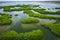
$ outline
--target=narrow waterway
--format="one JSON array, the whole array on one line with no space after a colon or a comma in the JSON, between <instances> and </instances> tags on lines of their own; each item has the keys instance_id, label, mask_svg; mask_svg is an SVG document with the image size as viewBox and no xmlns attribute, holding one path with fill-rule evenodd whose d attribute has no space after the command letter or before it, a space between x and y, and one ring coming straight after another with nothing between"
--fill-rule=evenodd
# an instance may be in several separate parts
<instances>
[{"instance_id":1,"label":"narrow waterway","mask_svg":"<svg viewBox=\"0 0 60 40\"><path fill-rule=\"evenodd\" d=\"M26 30L22 28L22 21L23 19L28 17L28 16L24 14L24 13L20 11L18 14L20 15L17 15L21 18L19 19L18 20L15 24L11 26L10 30L13 30L19 33L22 32L26 32L28 31L24 31ZM42 30L44 34L44 38L42 39L47 40L57 40L57 37L48 29L39 25L35 25L40 28L37 28L41 30ZM22 14L23 14L23 15L22 16Z\"/></svg>"},{"instance_id":2,"label":"narrow waterway","mask_svg":"<svg viewBox=\"0 0 60 40\"><path fill-rule=\"evenodd\" d=\"M42 26L38 25L36 26L40 27L40 30L42 30L44 34L44 39L42 40L57 40L57 37L48 29Z\"/></svg>"},{"instance_id":3,"label":"narrow waterway","mask_svg":"<svg viewBox=\"0 0 60 40\"><path fill-rule=\"evenodd\" d=\"M23 11L17 11L13 12L8 12L6 13L12 14L12 22L13 22L8 30L13 30L19 33L22 32L27 32L25 31L24 30L21 25L22 25L22 21L23 19L28 17L28 15L23 13ZM37 28L41 30L42 30L44 34L44 38L42 39L47 40L58 40L56 39L57 37L48 29L46 29L46 28L39 25L35 25L40 28ZM18 14L18 16L15 16L15 14ZM15 21L16 21L16 22L15 23Z\"/></svg>"},{"instance_id":4,"label":"narrow waterway","mask_svg":"<svg viewBox=\"0 0 60 40\"><path fill-rule=\"evenodd\" d=\"M18 15L18 18L16 18L17 16L15 17L18 21L17 22L15 22L15 25L14 22L13 23L14 25L11 24L11 26L9 30L13 30L17 32L20 33L20 32L23 32L23 29L21 25L22 24L22 21L24 18L27 18L28 16L28 15L23 13L23 11L16 11ZM11 19L14 21L14 18ZM13 16L14 17L14 16ZM16 20L15 21L16 21Z\"/></svg>"},{"instance_id":5,"label":"narrow waterway","mask_svg":"<svg viewBox=\"0 0 60 40\"><path fill-rule=\"evenodd\" d=\"M28 15L23 13L23 11L4 12L3 9L0 9L0 11L1 13L6 13L6 14L9 14L12 15L12 18L11 19L12 19L12 24L11 25L9 25L10 27L8 28L8 30L4 30L5 31L13 30L17 32L20 33L20 32L26 32L25 29L22 28L22 21L25 18L29 17ZM44 27L41 26L39 25L36 25L38 27L38 29L42 30L44 34L44 37L43 40L57 40L57 37L50 30ZM20 2L19 3L16 2L16 3L6 3L6 4L4 3L0 5L0 6L4 6L4 5L7 6L7 5L13 5L14 4L15 5L15 4L20 4L23 3L23 2L20 3ZM44 22L49 22L50 21L52 21L47 19L45 20L45 19L42 19L41 24L43 22L44 23ZM44 4L43 6L41 3L40 7L45 8L46 9L46 5ZM60 17L59 15L48 15L48 16L55 16L55 17ZM47 7L48 7L47 10L48 8L52 8L52 5L47 5ZM15 14L18 14L18 16L15 16ZM57 5L55 7L53 6L54 8L57 7ZM32 12L39 13L34 11ZM26 3L25 1L24 3ZM35 5L36 3L34 3ZM60 6L58 6L59 8ZM55 12L56 10L54 10ZM27 3L28 4L29 2ZM0 30L0 31L2 31ZM33 3L33 2L32 2ZM50 7L49 6L50 6ZM54 20L53 20L54 21ZM3 29L2 29L3 30ZM28 31L28 30L27 31Z\"/></svg>"}]
</instances>

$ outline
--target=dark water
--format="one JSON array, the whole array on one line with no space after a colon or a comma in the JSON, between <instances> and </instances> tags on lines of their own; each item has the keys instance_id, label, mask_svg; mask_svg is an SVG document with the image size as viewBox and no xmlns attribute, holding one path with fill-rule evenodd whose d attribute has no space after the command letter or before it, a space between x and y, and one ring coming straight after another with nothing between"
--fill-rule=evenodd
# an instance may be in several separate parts
<instances>
[{"instance_id":1,"label":"dark water","mask_svg":"<svg viewBox=\"0 0 60 40\"><path fill-rule=\"evenodd\" d=\"M24 28L23 30L22 24L22 20L25 18L30 17L28 15L23 13L23 11L18 11L8 12L4 12L3 9L0 9L0 12L3 13L9 14L12 15L12 19L11 17L12 21L12 25L11 23L10 28L9 28L5 31L9 30L13 30L17 32L26 32ZM10 3L4 3L0 4L0 6L6 6L19 4L39 4L41 6L38 6L46 9L46 10L51 11L58 11L54 8L56 7L59 7L60 7L60 5L59 4L42 4L35 2L29 2L31 3L27 2L10 2L12 3L8 2ZM38 28L39 29L43 31L45 35L45 36L44 40L58 40L55 38L57 38L50 30L43 27L39 25L36 25ZM46 22L44 21L49 22L49 21L54 22L56 21L51 21L52 20L47 21L45 20L49 20L48 19L44 20L46 19L42 19L43 23L44 23ZM47 15L49 16L53 16L60 17L60 15ZM15 14L18 14L18 16L15 16ZM50 8L50 10L47 9ZM54 9L55 10L52 9L53 7ZM56 6L58 5L59 5L59 6ZM35 13L36 13L36 12L35 11ZM40 19L40 21L41 21L41 20ZM34 26L35 26L35 25L34 24ZM36 27L36 29L37 29L37 28ZM35 30L35 29L34 28L34 30Z\"/></svg>"}]
</instances>

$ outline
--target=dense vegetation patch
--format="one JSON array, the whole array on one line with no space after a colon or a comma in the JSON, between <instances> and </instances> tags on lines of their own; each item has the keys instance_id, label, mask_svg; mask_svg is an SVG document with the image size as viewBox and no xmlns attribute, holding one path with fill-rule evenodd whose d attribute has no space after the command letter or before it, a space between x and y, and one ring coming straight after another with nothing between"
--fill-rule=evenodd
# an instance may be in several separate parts
<instances>
[{"instance_id":1,"label":"dense vegetation patch","mask_svg":"<svg viewBox=\"0 0 60 40\"><path fill-rule=\"evenodd\" d=\"M10 7L4 7L4 9L3 7L4 11L9 11L10 9Z\"/></svg>"},{"instance_id":2,"label":"dense vegetation patch","mask_svg":"<svg viewBox=\"0 0 60 40\"><path fill-rule=\"evenodd\" d=\"M15 14L15 16L18 16L18 14Z\"/></svg>"},{"instance_id":3,"label":"dense vegetation patch","mask_svg":"<svg viewBox=\"0 0 60 40\"><path fill-rule=\"evenodd\" d=\"M26 10L30 10L32 9L28 7L24 7L16 8L4 7L4 11L19 11Z\"/></svg>"},{"instance_id":4,"label":"dense vegetation patch","mask_svg":"<svg viewBox=\"0 0 60 40\"><path fill-rule=\"evenodd\" d=\"M17 32L13 31L9 31L9 32L2 33L0 36L0 40L18 40L19 38L19 36Z\"/></svg>"},{"instance_id":5,"label":"dense vegetation patch","mask_svg":"<svg viewBox=\"0 0 60 40\"><path fill-rule=\"evenodd\" d=\"M37 14L30 10L24 10L24 13L28 14L29 16L41 18L48 19L58 19L59 21L60 17L49 16L42 14Z\"/></svg>"},{"instance_id":6,"label":"dense vegetation patch","mask_svg":"<svg viewBox=\"0 0 60 40\"><path fill-rule=\"evenodd\" d=\"M20 36L21 40L42 40L43 34L44 33L40 30L36 30L31 32L20 33Z\"/></svg>"},{"instance_id":7,"label":"dense vegetation patch","mask_svg":"<svg viewBox=\"0 0 60 40\"><path fill-rule=\"evenodd\" d=\"M26 5L22 4L24 5L17 5L5 6L0 6L0 8L3 8L5 12L6 11L19 11L27 9L28 11L28 9L32 9L34 7L38 7L40 5ZM22 7L20 8L14 8L16 7ZM12 8L14 9L11 9Z\"/></svg>"},{"instance_id":8,"label":"dense vegetation patch","mask_svg":"<svg viewBox=\"0 0 60 40\"><path fill-rule=\"evenodd\" d=\"M56 11L56 14L60 14L60 11Z\"/></svg>"},{"instance_id":9,"label":"dense vegetation patch","mask_svg":"<svg viewBox=\"0 0 60 40\"><path fill-rule=\"evenodd\" d=\"M42 14L60 14L60 11L52 12L46 11L43 9L41 9L37 8L39 9L35 9L33 10Z\"/></svg>"},{"instance_id":10,"label":"dense vegetation patch","mask_svg":"<svg viewBox=\"0 0 60 40\"><path fill-rule=\"evenodd\" d=\"M31 32L27 32L18 34L17 32L13 31L6 32L1 34L0 36L0 40L41 40L43 37L43 32L40 30L35 30Z\"/></svg>"},{"instance_id":11,"label":"dense vegetation patch","mask_svg":"<svg viewBox=\"0 0 60 40\"><path fill-rule=\"evenodd\" d=\"M51 31L59 37L60 37L60 24L52 23L48 23L50 24L40 24L43 26L50 29Z\"/></svg>"},{"instance_id":12,"label":"dense vegetation patch","mask_svg":"<svg viewBox=\"0 0 60 40\"><path fill-rule=\"evenodd\" d=\"M26 18L22 20L22 23L27 24L34 23L38 23L40 21L38 19L34 18Z\"/></svg>"},{"instance_id":13,"label":"dense vegetation patch","mask_svg":"<svg viewBox=\"0 0 60 40\"><path fill-rule=\"evenodd\" d=\"M12 17L7 14L0 14L0 26L5 25L9 25L11 23L11 19L10 18Z\"/></svg>"}]
</instances>

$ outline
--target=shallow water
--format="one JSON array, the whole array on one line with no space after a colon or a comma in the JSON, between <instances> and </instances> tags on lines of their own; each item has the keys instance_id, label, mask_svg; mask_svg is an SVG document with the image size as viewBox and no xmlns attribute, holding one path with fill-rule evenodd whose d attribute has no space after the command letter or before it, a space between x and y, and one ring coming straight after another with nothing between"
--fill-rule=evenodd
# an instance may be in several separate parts
<instances>
[{"instance_id":1,"label":"shallow water","mask_svg":"<svg viewBox=\"0 0 60 40\"><path fill-rule=\"evenodd\" d=\"M53 33L50 32L51 31L43 27L42 27L39 24L37 25L37 24L22 24L22 21L24 18L30 17L26 14L23 13L23 11L12 11L12 12L4 12L2 7L2 9L0 9L0 11L1 13L6 13L6 14L9 14L12 15L12 18L11 19L12 19L12 22L11 25L9 25L10 27L7 30L4 30L4 31L7 31L7 30L14 30L14 31L17 31L19 33L19 32L27 32L27 31L31 31L31 30L37 30L37 29L41 29L44 32L45 36L44 40L49 40L50 39L50 40L56 40L57 37L55 35L53 35ZM60 6L57 6L58 4L54 4L54 5L51 4L45 4L43 5L43 4L40 4L40 6L39 7L45 8L46 10L48 10L48 8L51 8L51 10L48 11L52 11L53 10L53 11L56 11L56 9L52 9L52 8L55 8L55 7L60 7ZM31 2L30 3L28 2L28 3L25 2L23 3L23 2L20 3L20 2L15 2L14 3L13 2L11 3L9 2L9 3L2 3L2 4L0 4L0 6L16 5L16 4L37 4L33 2L31 3ZM50 23L50 22L56 22L56 20L49 20L49 19L39 19L38 17L37 19L39 19L41 23ZM55 17L60 17L60 15L49 15L47 14L47 16L55 16ZM18 14L18 16L15 16L15 14ZM32 11L35 12L37 14L37 13L39 14L38 12ZM29 28L34 28L29 30ZM36 26L36 27L33 27L33 26ZM28 25L29 27L27 28ZM39 3L37 3L38 5ZM4 27L4 28L6 28ZM54 6L55 5L55 6ZM47 7L46 7L47 6ZM29 25L30 25L30 26ZM30 27L31 26L31 27ZM3 29L3 28L2 28Z\"/></svg>"},{"instance_id":2,"label":"shallow water","mask_svg":"<svg viewBox=\"0 0 60 40\"><path fill-rule=\"evenodd\" d=\"M39 7L46 9L47 11L51 11L55 12L59 10L60 10L60 9L54 9L56 8L60 8L60 4L41 4ZM59 5L59 6L58 7L58 5Z\"/></svg>"},{"instance_id":3,"label":"shallow water","mask_svg":"<svg viewBox=\"0 0 60 40\"><path fill-rule=\"evenodd\" d=\"M56 15L50 14L45 14L43 15L49 16L60 17L60 15ZM42 14L33 10L30 10L37 14Z\"/></svg>"},{"instance_id":4,"label":"shallow water","mask_svg":"<svg viewBox=\"0 0 60 40\"><path fill-rule=\"evenodd\" d=\"M6 25L4 26L0 26L0 33L2 33L10 28L10 25Z\"/></svg>"}]
</instances>

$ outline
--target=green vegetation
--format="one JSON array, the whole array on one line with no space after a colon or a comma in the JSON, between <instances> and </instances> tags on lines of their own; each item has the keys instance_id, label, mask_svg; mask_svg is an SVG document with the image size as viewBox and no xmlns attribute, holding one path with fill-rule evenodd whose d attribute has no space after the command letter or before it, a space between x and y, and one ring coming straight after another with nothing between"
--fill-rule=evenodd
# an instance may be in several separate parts
<instances>
[{"instance_id":1,"label":"green vegetation","mask_svg":"<svg viewBox=\"0 0 60 40\"><path fill-rule=\"evenodd\" d=\"M0 6L0 8L9 7L31 7L31 6L35 7L39 7L39 5L34 5L32 4L28 5L22 4L23 5L17 4L19 5L15 5L5 6Z\"/></svg>"},{"instance_id":2,"label":"green vegetation","mask_svg":"<svg viewBox=\"0 0 60 40\"><path fill-rule=\"evenodd\" d=\"M13 31L6 32L1 34L0 36L0 40L41 40L43 37L43 32L40 30L35 30L31 32L27 32L18 34L17 32Z\"/></svg>"},{"instance_id":3,"label":"green vegetation","mask_svg":"<svg viewBox=\"0 0 60 40\"><path fill-rule=\"evenodd\" d=\"M8 25L12 23L10 22L12 22L10 18L12 17L7 14L1 14L0 17L0 26L4 25Z\"/></svg>"},{"instance_id":4,"label":"green vegetation","mask_svg":"<svg viewBox=\"0 0 60 40\"><path fill-rule=\"evenodd\" d=\"M44 9L36 8L37 9L33 9L33 10L42 14L60 14L60 11L54 12L45 11Z\"/></svg>"},{"instance_id":5,"label":"green vegetation","mask_svg":"<svg viewBox=\"0 0 60 40\"><path fill-rule=\"evenodd\" d=\"M24 5L15 5L11 6L13 5L9 6L0 6L0 8L3 8L5 12L6 11L19 11L27 9L28 11L28 9L32 9L34 7L38 7L40 5L26 5L22 4ZM15 8L13 7L22 7L20 8ZM14 8L14 9L10 9L13 8Z\"/></svg>"},{"instance_id":6,"label":"green vegetation","mask_svg":"<svg viewBox=\"0 0 60 40\"><path fill-rule=\"evenodd\" d=\"M4 7L4 11L19 11L26 10L30 10L32 9L28 7L24 7L16 8L11 9L10 7Z\"/></svg>"},{"instance_id":7,"label":"green vegetation","mask_svg":"<svg viewBox=\"0 0 60 40\"><path fill-rule=\"evenodd\" d=\"M24 19L23 19L22 23L27 24L34 23L38 23L40 21L38 19L34 18L26 18Z\"/></svg>"},{"instance_id":8,"label":"green vegetation","mask_svg":"<svg viewBox=\"0 0 60 40\"><path fill-rule=\"evenodd\" d=\"M53 33L59 37L60 37L60 24L52 23L48 23L50 24L40 24L43 26L50 29Z\"/></svg>"},{"instance_id":9,"label":"green vegetation","mask_svg":"<svg viewBox=\"0 0 60 40\"><path fill-rule=\"evenodd\" d=\"M56 11L56 14L60 14L60 11Z\"/></svg>"},{"instance_id":10,"label":"green vegetation","mask_svg":"<svg viewBox=\"0 0 60 40\"><path fill-rule=\"evenodd\" d=\"M15 16L18 16L18 14L15 14Z\"/></svg>"},{"instance_id":11,"label":"green vegetation","mask_svg":"<svg viewBox=\"0 0 60 40\"><path fill-rule=\"evenodd\" d=\"M33 29L34 31L31 31L32 32L18 33L16 31L11 31L10 30L6 32L4 32L4 33L0 34L0 40L41 40L43 37L44 35L43 32L41 30L34 30L34 29L37 29L41 27L37 27L37 25L40 25L38 24L39 23L39 20L35 18L32 18L33 17L41 18L41 19L56 19L58 21L54 23L49 23L49 24L41 24L41 26L45 27L51 30L52 33L54 33L56 36L60 37L60 17L48 16L43 14L57 14L60 15L60 11L56 11L56 12L49 12L49 11L45 11L45 9L42 8L35 8L38 7L39 5L25 5L23 4L23 5L13 5L13 6L0 6L0 8L3 8L4 11L24 11L24 13L28 14L29 16L32 16L30 18L26 18L22 20L22 22L23 24L20 25L22 26L23 29L23 31L26 31L27 30L28 31L28 30L32 30ZM13 21L11 20L12 15L9 15L4 13L4 14L0 13L0 26L10 25L11 23ZM32 11L33 10L40 13L39 14L35 13ZM18 16L18 14L15 14L15 16ZM47 9L50 10L50 8ZM56 9L59 9L59 8L56 8ZM15 25L13 25L14 27ZM15 27L14 30L15 30ZM25 29L27 29L25 30ZM54 8L53 9L54 9ZM49 21L50 21L50 20ZM15 21L14 21L15 22ZM44 22L44 21L43 21ZM20 23L19 23L20 24ZM35 23L35 24L34 24ZM18 27L19 28L19 27ZM1 29L1 28L0 28ZM3 29L3 28L2 29ZM16 29L17 30L17 29ZM19 29L18 29L19 30Z\"/></svg>"},{"instance_id":12,"label":"green vegetation","mask_svg":"<svg viewBox=\"0 0 60 40\"><path fill-rule=\"evenodd\" d=\"M29 16L41 18L48 19L58 19L59 21L60 17L49 16L42 14L37 14L33 12L30 10L24 10L24 13L28 14Z\"/></svg>"},{"instance_id":13,"label":"green vegetation","mask_svg":"<svg viewBox=\"0 0 60 40\"><path fill-rule=\"evenodd\" d=\"M7 6L0 6L0 8L3 8L5 12L6 11L20 11L25 10L29 10L34 9L32 10L36 11L42 14L60 14L60 11L54 12L49 12L44 10L46 9L38 8L33 9L33 6L34 7L38 7L40 5L26 5L22 4L24 5L19 5ZM19 8L13 8L15 7L21 7ZM32 7L31 8L31 6L32 6ZM12 8L14 9L11 9Z\"/></svg>"},{"instance_id":14,"label":"green vegetation","mask_svg":"<svg viewBox=\"0 0 60 40\"><path fill-rule=\"evenodd\" d=\"M40 30L36 30L31 32L20 33L20 36L21 40L41 40L43 37L43 32Z\"/></svg>"},{"instance_id":15,"label":"green vegetation","mask_svg":"<svg viewBox=\"0 0 60 40\"><path fill-rule=\"evenodd\" d=\"M0 36L0 40L18 40L19 38L19 36L17 32L13 31L9 31L9 32L2 33Z\"/></svg>"},{"instance_id":16,"label":"green vegetation","mask_svg":"<svg viewBox=\"0 0 60 40\"><path fill-rule=\"evenodd\" d=\"M3 8L5 12L6 11L10 10L10 7L5 7Z\"/></svg>"}]
</instances>

